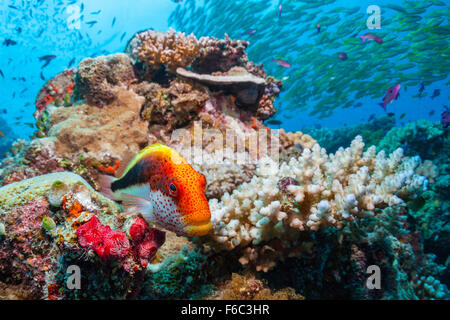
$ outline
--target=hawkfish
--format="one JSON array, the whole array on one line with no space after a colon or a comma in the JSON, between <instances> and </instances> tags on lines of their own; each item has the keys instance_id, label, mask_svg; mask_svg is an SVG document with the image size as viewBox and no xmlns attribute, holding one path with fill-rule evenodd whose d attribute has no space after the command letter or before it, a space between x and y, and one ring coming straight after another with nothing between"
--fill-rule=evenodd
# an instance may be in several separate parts
<instances>
[{"instance_id":1,"label":"hawkfish","mask_svg":"<svg viewBox=\"0 0 450 320\"><path fill-rule=\"evenodd\" d=\"M151 225L158 226L184 236L204 236L212 229L211 215L207 199L205 195L206 181L205 177L193 169L179 153L167 146L157 143L142 149L129 163L119 178L101 174L99 181L103 194L114 201L122 201L122 205L126 214L131 213L140 213L145 220Z\"/></svg>"}]
</instances>

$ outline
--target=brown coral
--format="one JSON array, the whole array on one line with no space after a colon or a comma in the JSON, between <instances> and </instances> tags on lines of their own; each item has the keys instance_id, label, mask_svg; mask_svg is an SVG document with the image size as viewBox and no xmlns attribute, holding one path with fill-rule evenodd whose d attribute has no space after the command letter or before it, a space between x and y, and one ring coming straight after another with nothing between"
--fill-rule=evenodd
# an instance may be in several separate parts
<instances>
[{"instance_id":1,"label":"brown coral","mask_svg":"<svg viewBox=\"0 0 450 320\"><path fill-rule=\"evenodd\" d=\"M302 295L295 293L295 290L291 288L285 288L274 292L269 288L267 287L266 283L258 279L253 275L249 273L245 275L240 275L233 272L231 280L227 281L219 290L216 296L210 297L211 299L230 300L303 300L304 298Z\"/></svg>"},{"instance_id":2,"label":"brown coral","mask_svg":"<svg viewBox=\"0 0 450 320\"><path fill-rule=\"evenodd\" d=\"M131 83L135 78L133 68L130 60L128 56L122 53L119 53L107 56L101 56L93 59L89 58L82 60L79 65L78 71L76 75L76 89L79 97L85 99L88 103L99 106L103 106L111 103L116 97L114 87L118 85Z\"/></svg>"},{"instance_id":3,"label":"brown coral","mask_svg":"<svg viewBox=\"0 0 450 320\"><path fill-rule=\"evenodd\" d=\"M167 89L155 83L143 83L135 87L137 93L145 96L146 100L142 108L141 114L142 118L148 121L151 128L155 129L159 126L163 126L168 131L181 127L189 123L198 118L198 113L200 112L209 96L206 89L198 86L194 88L193 86L180 80L173 80Z\"/></svg>"},{"instance_id":4,"label":"brown coral","mask_svg":"<svg viewBox=\"0 0 450 320\"><path fill-rule=\"evenodd\" d=\"M135 154L148 143L148 132L147 123L140 119L139 112L144 99L132 92L118 86L113 91L118 100L102 109L86 104L75 105L71 107L54 109L50 116L50 129L47 138L37 140L41 143L47 142L53 144L54 153L58 156L73 159L75 155L82 154L100 160L110 158L112 154L122 160L127 154Z\"/></svg>"},{"instance_id":5,"label":"brown coral","mask_svg":"<svg viewBox=\"0 0 450 320\"><path fill-rule=\"evenodd\" d=\"M193 34L187 36L183 33L169 28L168 32L162 32L151 30L146 30L135 35L129 42L125 50L135 62L138 61L144 64L150 71L159 69L162 65L166 65L171 72L175 72L177 67L185 67L191 64L194 59L199 55L200 49L199 42Z\"/></svg>"},{"instance_id":6,"label":"brown coral","mask_svg":"<svg viewBox=\"0 0 450 320\"><path fill-rule=\"evenodd\" d=\"M226 72L235 66L245 67L248 62L247 55L245 51L249 43L247 41L239 40L231 40L226 33L225 35L225 39L217 39L213 37L204 37L199 40L202 47L198 57L193 64L193 69L198 72L205 73L222 72ZM263 69L259 68L258 73L253 74L261 76L260 71Z\"/></svg>"}]
</instances>

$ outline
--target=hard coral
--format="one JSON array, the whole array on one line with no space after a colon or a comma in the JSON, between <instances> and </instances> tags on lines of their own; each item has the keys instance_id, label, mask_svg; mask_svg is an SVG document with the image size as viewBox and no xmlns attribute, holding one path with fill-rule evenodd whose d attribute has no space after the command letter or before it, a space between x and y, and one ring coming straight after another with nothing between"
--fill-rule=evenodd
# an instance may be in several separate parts
<instances>
[{"instance_id":1,"label":"hard coral","mask_svg":"<svg viewBox=\"0 0 450 320\"><path fill-rule=\"evenodd\" d=\"M196 59L193 64L193 69L198 72L205 73L210 73L219 71L222 72L226 72L236 66L244 66L249 62L245 51L249 43L243 40L231 40L226 33L225 35L225 39L219 39L212 37L204 37L200 39L201 49Z\"/></svg>"},{"instance_id":2,"label":"hard coral","mask_svg":"<svg viewBox=\"0 0 450 320\"><path fill-rule=\"evenodd\" d=\"M90 104L102 107L113 102L117 95L114 89L115 86L130 84L135 78L134 71L128 56L122 53L119 53L107 56L102 56L95 58L88 58L81 61L75 79L75 88L79 97L85 100Z\"/></svg>"},{"instance_id":3,"label":"hard coral","mask_svg":"<svg viewBox=\"0 0 450 320\"><path fill-rule=\"evenodd\" d=\"M304 298L301 294L296 294L294 289L290 288L285 288L278 291L273 291L267 287L267 284L263 281L250 274L242 275L233 272L231 279L224 284L223 286L219 288L219 292L214 296L207 298L210 299L237 300L303 300Z\"/></svg>"},{"instance_id":4,"label":"hard coral","mask_svg":"<svg viewBox=\"0 0 450 320\"><path fill-rule=\"evenodd\" d=\"M194 59L198 56L201 48L198 41L193 34L187 36L183 33L170 29L167 33L151 30L147 30L136 34L128 43L125 51L135 62L139 62L145 65L148 70L157 70L164 64L171 72L175 72L177 67L185 67L191 64Z\"/></svg>"},{"instance_id":5,"label":"hard coral","mask_svg":"<svg viewBox=\"0 0 450 320\"><path fill-rule=\"evenodd\" d=\"M34 115L37 121L37 126L41 131L45 125L46 117L44 114L47 105L51 104L56 107L61 106L67 106L73 102L73 93L74 81L76 69L69 69L56 75L54 78L49 81L39 90L35 103L37 109Z\"/></svg>"},{"instance_id":6,"label":"hard coral","mask_svg":"<svg viewBox=\"0 0 450 320\"><path fill-rule=\"evenodd\" d=\"M54 109L49 117L49 130L46 138L35 140L37 144L46 144L60 158L76 159L81 154L99 160L109 159L113 155L117 158L121 159L128 154L135 154L148 143L148 131L146 122L140 119L139 112L144 99L133 92L117 86L114 90L117 100L104 108L100 108L87 104L78 104L70 107Z\"/></svg>"},{"instance_id":7,"label":"hard coral","mask_svg":"<svg viewBox=\"0 0 450 320\"><path fill-rule=\"evenodd\" d=\"M200 74L181 68L177 68L177 75L204 84L211 88L211 90L217 91L221 90L228 94L232 94L240 105L245 106L254 106L258 104L264 89L265 79L250 74L245 68L239 67L234 67L224 73L204 74Z\"/></svg>"},{"instance_id":8,"label":"hard coral","mask_svg":"<svg viewBox=\"0 0 450 320\"><path fill-rule=\"evenodd\" d=\"M429 179L416 173L422 165L419 158L405 158L399 148L386 159L384 151L377 154L374 146L363 153L364 144L358 136L346 150L341 149L334 155L328 155L316 143L312 149L305 149L299 158L293 158L287 163L278 164L269 158L263 158L259 162L255 177L248 183L243 184L230 194L225 194L220 201L213 199L209 201L214 225L212 240L223 249L231 249L239 246L256 245L269 239L291 237L306 229L314 231L327 226L341 227L343 222L372 215L377 207L402 205L414 191L426 188ZM288 196L284 194L277 188L277 182L284 177L295 178L300 185L287 185Z\"/></svg>"},{"instance_id":9,"label":"hard coral","mask_svg":"<svg viewBox=\"0 0 450 320\"><path fill-rule=\"evenodd\" d=\"M209 96L206 89L199 86L194 86L178 79L171 82L167 89L155 83L148 84L144 83L137 86L135 90L146 98L141 111L142 118L148 121L150 126L150 131L156 131L159 126L170 132L174 129L184 126L189 123L198 118L199 111L204 107L205 103Z\"/></svg>"}]
</instances>

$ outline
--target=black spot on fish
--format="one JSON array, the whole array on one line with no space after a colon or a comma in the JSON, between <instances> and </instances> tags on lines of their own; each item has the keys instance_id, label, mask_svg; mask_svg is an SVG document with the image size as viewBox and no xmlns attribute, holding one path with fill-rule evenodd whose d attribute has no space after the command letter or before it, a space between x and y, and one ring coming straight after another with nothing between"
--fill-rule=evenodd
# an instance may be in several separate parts
<instances>
[{"instance_id":1,"label":"black spot on fish","mask_svg":"<svg viewBox=\"0 0 450 320\"><path fill-rule=\"evenodd\" d=\"M153 169L152 162L142 159L137 163L127 172L125 176L120 179L114 181L111 185L111 190L114 192L121 189L125 189L129 187L134 185L139 184L149 183L150 177L150 173Z\"/></svg>"}]
</instances>

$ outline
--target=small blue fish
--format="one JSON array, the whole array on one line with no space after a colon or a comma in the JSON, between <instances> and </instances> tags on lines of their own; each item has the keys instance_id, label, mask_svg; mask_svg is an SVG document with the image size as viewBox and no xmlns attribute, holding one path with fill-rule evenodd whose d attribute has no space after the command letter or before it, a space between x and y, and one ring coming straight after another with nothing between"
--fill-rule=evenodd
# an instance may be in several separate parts
<instances>
[{"instance_id":1,"label":"small blue fish","mask_svg":"<svg viewBox=\"0 0 450 320\"><path fill-rule=\"evenodd\" d=\"M439 96L440 94L440 89L435 89L432 96L431 95L431 99L435 99L434 98Z\"/></svg>"},{"instance_id":2,"label":"small blue fish","mask_svg":"<svg viewBox=\"0 0 450 320\"><path fill-rule=\"evenodd\" d=\"M85 23L91 26L89 27L91 27L97 23L97 21L90 21L88 22Z\"/></svg>"}]
</instances>

